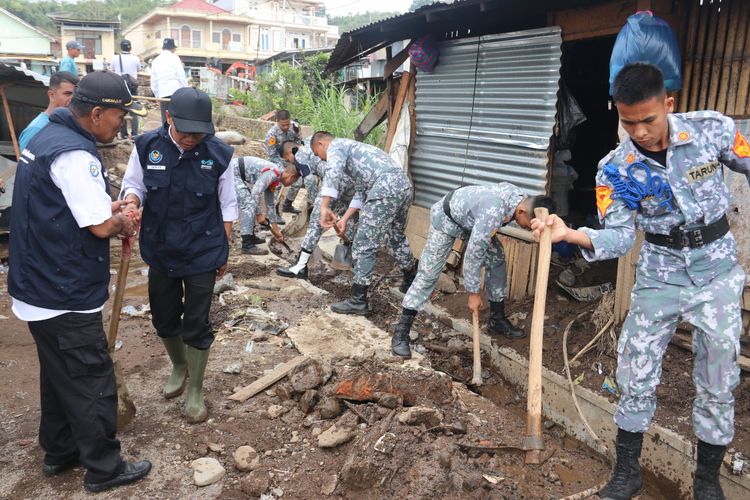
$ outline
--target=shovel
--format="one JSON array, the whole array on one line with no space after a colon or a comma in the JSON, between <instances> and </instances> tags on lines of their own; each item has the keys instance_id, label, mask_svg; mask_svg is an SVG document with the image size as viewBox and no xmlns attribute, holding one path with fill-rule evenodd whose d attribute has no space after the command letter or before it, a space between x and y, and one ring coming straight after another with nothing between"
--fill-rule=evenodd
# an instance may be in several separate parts
<instances>
[{"instance_id":1,"label":"shovel","mask_svg":"<svg viewBox=\"0 0 750 500\"><path fill-rule=\"evenodd\" d=\"M334 226L337 234L342 242L335 247L331 265L334 269L347 271L352 269L352 244L348 237L343 232L339 232L337 226Z\"/></svg>"},{"instance_id":2,"label":"shovel","mask_svg":"<svg viewBox=\"0 0 750 500\"><path fill-rule=\"evenodd\" d=\"M472 333L473 359L473 370L472 385L477 387L482 385L481 352L479 326L479 313L475 311L472 314L472 324L473 328Z\"/></svg>"},{"instance_id":3,"label":"shovel","mask_svg":"<svg viewBox=\"0 0 750 500\"><path fill-rule=\"evenodd\" d=\"M127 275L135 237L134 236L122 241L122 249L118 272L118 277L113 302L109 327L107 338L110 357L113 359L118 398L117 417L117 429L122 430L132 420L136 413L136 407L129 393L119 361L115 359L114 351L117 337L123 298L127 280Z\"/></svg>"}]
</instances>

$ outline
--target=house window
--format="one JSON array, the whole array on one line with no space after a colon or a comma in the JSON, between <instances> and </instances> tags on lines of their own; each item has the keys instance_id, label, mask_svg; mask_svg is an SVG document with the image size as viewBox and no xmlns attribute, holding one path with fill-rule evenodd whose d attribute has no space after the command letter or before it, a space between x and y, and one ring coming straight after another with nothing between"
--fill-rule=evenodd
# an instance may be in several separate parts
<instances>
[{"instance_id":1,"label":"house window","mask_svg":"<svg viewBox=\"0 0 750 500\"><path fill-rule=\"evenodd\" d=\"M261 50L268 51L270 50L270 33L266 31L262 31L260 35L260 44Z\"/></svg>"},{"instance_id":2,"label":"house window","mask_svg":"<svg viewBox=\"0 0 750 500\"><path fill-rule=\"evenodd\" d=\"M221 33L221 40L222 50L229 50L229 43L231 42L232 38L232 33L230 29L226 28L224 28Z\"/></svg>"},{"instance_id":3,"label":"house window","mask_svg":"<svg viewBox=\"0 0 750 500\"><path fill-rule=\"evenodd\" d=\"M219 32L214 31L213 33L212 31L212 43L216 44L220 44L221 42L221 33Z\"/></svg>"},{"instance_id":4,"label":"house window","mask_svg":"<svg viewBox=\"0 0 750 500\"><path fill-rule=\"evenodd\" d=\"M157 30L154 35L157 40L161 39L161 31L159 30Z\"/></svg>"},{"instance_id":5,"label":"house window","mask_svg":"<svg viewBox=\"0 0 750 500\"><path fill-rule=\"evenodd\" d=\"M241 33L233 33L232 36L232 41L234 42L241 43Z\"/></svg>"},{"instance_id":6,"label":"house window","mask_svg":"<svg viewBox=\"0 0 750 500\"><path fill-rule=\"evenodd\" d=\"M188 25L182 25L180 29L180 38L178 44L179 47L191 47L191 27Z\"/></svg>"},{"instance_id":7,"label":"house window","mask_svg":"<svg viewBox=\"0 0 750 500\"><path fill-rule=\"evenodd\" d=\"M193 30L192 33L192 43L191 47L194 48L200 48L201 46L201 31L199 30Z\"/></svg>"},{"instance_id":8,"label":"house window","mask_svg":"<svg viewBox=\"0 0 750 500\"><path fill-rule=\"evenodd\" d=\"M84 49L82 52L83 57L87 59L94 59L97 54L102 55L102 39L101 34L91 32L77 31L73 33L76 39L84 45Z\"/></svg>"},{"instance_id":9,"label":"house window","mask_svg":"<svg viewBox=\"0 0 750 500\"><path fill-rule=\"evenodd\" d=\"M176 28L172 28L170 32L170 36L175 42L179 44L180 38L180 30Z\"/></svg>"}]
</instances>

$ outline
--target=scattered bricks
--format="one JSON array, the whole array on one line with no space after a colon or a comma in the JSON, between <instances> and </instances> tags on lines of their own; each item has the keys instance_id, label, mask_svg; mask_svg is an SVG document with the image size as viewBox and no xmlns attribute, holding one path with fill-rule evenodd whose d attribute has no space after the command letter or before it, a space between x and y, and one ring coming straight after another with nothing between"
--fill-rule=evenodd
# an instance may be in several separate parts
<instances>
[{"instance_id":1,"label":"scattered bricks","mask_svg":"<svg viewBox=\"0 0 750 500\"><path fill-rule=\"evenodd\" d=\"M417 375L412 372L380 372L372 373L371 367L363 368L357 367L348 371L341 376L335 394L338 398L355 401L378 401L381 394L388 393L401 398L404 405L411 406L424 402L439 404L452 400L452 381L448 376L435 372L427 372Z\"/></svg>"}]
</instances>

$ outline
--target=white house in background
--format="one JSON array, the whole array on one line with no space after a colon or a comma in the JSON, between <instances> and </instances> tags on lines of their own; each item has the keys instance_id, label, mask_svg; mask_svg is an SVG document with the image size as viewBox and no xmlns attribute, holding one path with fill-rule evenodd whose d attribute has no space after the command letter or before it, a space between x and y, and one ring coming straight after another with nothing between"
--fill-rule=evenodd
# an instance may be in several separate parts
<instances>
[{"instance_id":1,"label":"white house in background","mask_svg":"<svg viewBox=\"0 0 750 500\"><path fill-rule=\"evenodd\" d=\"M163 38L168 37L174 38L178 46L177 53L185 64L197 76L199 69L209 61L223 70L238 61L252 63L263 60L287 49L302 48L322 48L334 46L339 37L337 27L328 25L326 17L317 13L324 4L323 0L281 0L275 1L221 0L210 2L203 0L182 0L177 3L152 10L123 30L123 37L131 40L133 53L148 61L160 53Z\"/></svg>"},{"instance_id":2,"label":"white house in background","mask_svg":"<svg viewBox=\"0 0 750 500\"><path fill-rule=\"evenodd\" d=\"M51 64L51 59L56 41L55 37L29 24L5 9L0 8L0 57L13 64L25 63L28 68L39 73L46 74Z\"/></svg>"}]
</instances>

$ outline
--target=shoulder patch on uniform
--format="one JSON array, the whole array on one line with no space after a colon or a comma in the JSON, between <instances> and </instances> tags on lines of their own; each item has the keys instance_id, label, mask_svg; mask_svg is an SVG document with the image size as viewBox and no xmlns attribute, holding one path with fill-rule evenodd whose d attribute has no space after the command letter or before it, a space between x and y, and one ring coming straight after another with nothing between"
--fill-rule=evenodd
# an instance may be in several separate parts
<instances>
[{"instance_id":1,"label":"shoulder patch on uniform","mask_svg":"<svg viewBox=\"0 0 750 500\"><path fill-rule=\"evenodd\" d=\"M99 166L96 162L92 160L89 164L88 167L89 173L90 173L92 177L97 177L99 174L99 170L100 172Z\"/></svg>"},{"instance_id":2,"label":"shoulder patch on uniform","mask_svg":"<svg viewBox=\"0 0 750 500\"><path fill-rule=\"evenodd\" d=\"M750 146L747 141L742 135L739 131L737 131L734 142L733 150L735 154L739 157L744 158L750 158Z\"/></svg>"},{"instance_id":3,"label":"shoulder patch on uniform","mask_svg":"<svg viewBox=\"0 0 750 500\"><path fill-rule=\"evenodd\" d=\"M277 144L277 140L275 136L271 136L267 141L267 142L269 146L273 146Z\"/></svg>"},{"instance_id":4,"label":"shoulder patch on uniform","mask_svg":"<svg viewBox=\"0 0 750 500\"><path fill-rule=\"evenodd\" d=\"M606 186L596 186L595 190L596 204L602 218L604 217L608 208L613 202L611 195L613 191L610 187Z\"/></svg>"},{"instance_id":5,"label":"shoulder patch on uniform","mask_svg":"<svg viewBox=\"0 0 750 500\"><path fill-rule=\"evenodd\" d=\"M628 164L632 164L635 160L635 156L634 153L630 152L626 157L626 161Z\"/></svg>"},{"instance_id":6,"label":"shoulder patch on uniform","mask_svg":"<svg viewBox=\"0 0 750 500\"><path fill-rule=\"evenodd\" d=\"M690 138L689 133L685 131L681 131L678 135L678 139L683 142L688 140Z\"/></svg>"}]
</instances>

